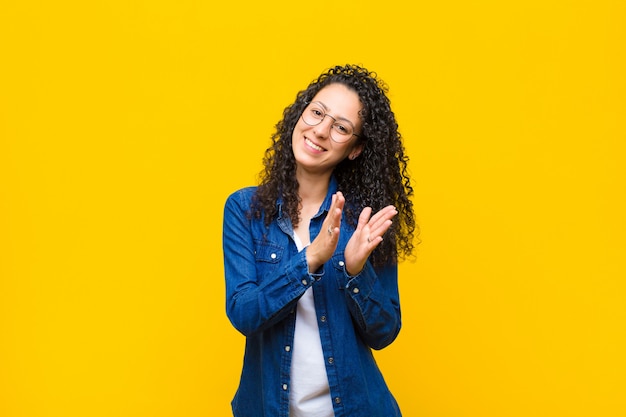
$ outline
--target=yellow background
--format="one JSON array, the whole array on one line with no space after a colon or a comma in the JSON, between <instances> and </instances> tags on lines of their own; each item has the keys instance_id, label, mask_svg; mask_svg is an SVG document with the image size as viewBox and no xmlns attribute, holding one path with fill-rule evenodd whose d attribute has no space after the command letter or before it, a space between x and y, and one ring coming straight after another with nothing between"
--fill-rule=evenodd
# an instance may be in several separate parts
<instances>
[{"instance_id":1,"label":"yellow background","mask_svg":"<svg viewBox=\"0 0 626 417\"><path fill-rule=\"evenodd\" d=\"M390 97L406 142L415 188L416 213L423 232L416 260L400 265L404 328L396 342L376 356L406 416L444 417L591 416L626 416L626 167L626 7L624 1L414 1L276 2L146 1L3 1L0 10L0 417L169 416L227 416L239 376L244 341L225 317L221 241L222 205L228 193L255 182L273 127L298 90L330 65L356 62L378 72L390 86Z\"/></svg>"}]
</instances>

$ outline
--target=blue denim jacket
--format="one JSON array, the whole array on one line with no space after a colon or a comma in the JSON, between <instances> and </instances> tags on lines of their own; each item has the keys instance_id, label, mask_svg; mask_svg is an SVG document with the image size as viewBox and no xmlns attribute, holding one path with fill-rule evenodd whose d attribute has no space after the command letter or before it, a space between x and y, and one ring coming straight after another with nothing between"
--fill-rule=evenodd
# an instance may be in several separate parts
<instances>
[{"instance_id":1,"label":"blue denim jacket","mask_svg":"<svg viewBox=\"0 0 626 417\"><path fill-rule=\"evenodd\" d=\"M386 417L401 416L399 408L374 360L371 349L381 349L390 344L398 335L401 325L396 264L374 269L368 261L362 272L355 276L348 275L344 266L343 250L354 230L342 219L338 246L333 256L321 269L310 274L306 261L306 248L299 253L292 237L293 229L290 220L282 215L279 201L277 216L266 229L263 219L250 219L247 215L256 187L248 187L233 193L227 200L224 213L223 244L226 283L227 315L234 327L246 336L245 356L239 387L232 402L233 415L237 417L289 417L291 347L294 339L296 303L307 289L313 285L315 306L335 417ZM317 236L330 205L332 195L338 187L332 179L327 196L319 211L310 222L311 241Z\"/></svg>"}]
</instances>

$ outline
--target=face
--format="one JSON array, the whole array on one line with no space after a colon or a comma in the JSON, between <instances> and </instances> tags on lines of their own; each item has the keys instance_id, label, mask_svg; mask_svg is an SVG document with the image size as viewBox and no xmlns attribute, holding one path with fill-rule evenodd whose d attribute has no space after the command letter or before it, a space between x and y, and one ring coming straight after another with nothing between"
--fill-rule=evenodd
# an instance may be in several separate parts
<instances>
[{"instance_id":1,"label":"face","mask_svg":"<svg viewBox=\"0 0 626 417\"><path fill-rule=\"evenodd\" d=\"M362 107L357 93L342 84L330 84L319 91L311 101L311 106L315 106L314 113L319 119L325 112L326 116L316 125L307 124L301 116L294 129L292 136L292 147L298 169L313 173L328 174L343 160L348 157L354 158L360 154L362 148L357 137L352 135L344 136L345 142L336 142L332 137L339 138L346 128L351 129L358 136L361 132L361 121L359 117L359 112ZM331 138L331 129L334 130Z\"/></svg>"}]
</instances>

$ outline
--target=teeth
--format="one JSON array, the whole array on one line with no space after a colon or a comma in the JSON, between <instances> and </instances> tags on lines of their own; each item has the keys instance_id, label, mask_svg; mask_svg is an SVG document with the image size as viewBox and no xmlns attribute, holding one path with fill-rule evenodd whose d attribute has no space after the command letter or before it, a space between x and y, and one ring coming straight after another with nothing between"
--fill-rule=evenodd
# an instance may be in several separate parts
<instances>
[{"instance_id":1,"label":"teeth","mask_svg":"<svg viewBox=\"0 0 626 417\"><path fill-rule=\"evenodd\" d=\"M324 148L321 147L317 145L312 142L307 138L305 138L305 142L311 147L319 151L324 151Z\"/></svg>"}]
</instances>

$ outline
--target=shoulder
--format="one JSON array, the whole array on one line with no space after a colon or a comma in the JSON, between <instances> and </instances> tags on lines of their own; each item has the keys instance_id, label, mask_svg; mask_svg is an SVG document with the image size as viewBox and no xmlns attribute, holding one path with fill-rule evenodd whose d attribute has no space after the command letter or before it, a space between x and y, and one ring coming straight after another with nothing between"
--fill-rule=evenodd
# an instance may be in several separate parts
<instances>
[{"instance_id":1,"label":"shoulder","mask_svg":"<svg viewBox=\"0 0 626 417\"><path fill-rule=\"evenodd\" d=\"M251 200L253 196L256 192L257 188L256 186L248 186L250 187L245 187L237 190L233 192L228 196L227 201L230 200L240 200L242 199L247 200Z\"/></svg>"},{"instance_id":2,"label":"shoulder","mask_svg":"<svg viewBox=\"0 0 626 417\"><path fill-rule=\"evenodd\" d=\"M257 186L251 186L249 187L245 187L231 193L227 198L225 203L225 207L228 208L239 207L245 210L249 209L251 205L253 197L256 192Z\"/></svg>"}]
</instances>

